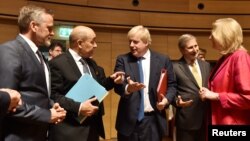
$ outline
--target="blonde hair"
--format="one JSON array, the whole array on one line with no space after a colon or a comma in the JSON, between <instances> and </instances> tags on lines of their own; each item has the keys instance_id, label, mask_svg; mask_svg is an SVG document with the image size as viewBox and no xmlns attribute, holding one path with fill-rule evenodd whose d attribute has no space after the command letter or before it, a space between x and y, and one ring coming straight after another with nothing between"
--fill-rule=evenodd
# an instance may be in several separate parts
<instances>
[{"instance_id":1,"label":"blonde hair","mask_svg":"<svg viewBox=\"0 0 250 141\"><path fill-rule=\"evenodd\" d=\"M135 26L129 31L127 36L128 38L129 39L136 35L137 36L139 36L141 40L145 43L148 43L150 45L152 41L150 33L148 29L141 25L137 25L139 26Z\"/></svg>"},{"instance_id":2,"label":"blonde hair","mask_svg":"<svg viewBox=\"0 0 250 141\"><path fill-rule=\"evenodd\" d=\"M44 7L41 7L33 5L25 5L27 6L23 6L20 10L18 18L18 24L20 32L20 33L24 33L28 31L29 25L31 21L34 21L38 23L41 23L43 19L42 19L41 15L44 14L49 14L53 16L53 14L52 10L43 8Z\"/></svg>"},{"instance_id":3,"label":"blonde hair","mask_svg":"<svg viewBox=\"0 0 250 141\"><path fill-rule=\"evenodd\" d=\"M242 29L239 23L235 20L231 18L223 18L215 21L212 25L212 33L211 33L213 37L221 46L221 51L220 53L224 55L235 51L241 47L242 47L243 39L243 34Z\"/></svg>"}]
</instances>

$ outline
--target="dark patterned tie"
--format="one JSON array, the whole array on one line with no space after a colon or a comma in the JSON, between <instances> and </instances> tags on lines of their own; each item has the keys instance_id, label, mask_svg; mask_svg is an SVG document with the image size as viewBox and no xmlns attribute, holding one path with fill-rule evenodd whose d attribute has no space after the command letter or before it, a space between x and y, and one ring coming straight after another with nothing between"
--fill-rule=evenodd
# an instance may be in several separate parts
<instances>
[{"instance_id":1,"label":"dark patterned tie","mask_svg":"<svg viewBox=\"0 0 250 141\"><path fill-rule=\"evenodd\" d=\"M141 121L144 117L144 91L143 87L140 91L141 100L140 101L140 106L138 118L138 121ZM140 58L140 60L139 58L137 62L138 64L140 79L140 83L144 83L144 76L142 66L142 59L144 58Z\"/></svg>"},{"instance_id":2,"label":"dark patterned tie","mask_svg":"<svg viewBox=\"0 0 250 141\"><path fill-rule=\"evenodd\" d=\"M82 58L80 60L81 64L82 62L83 68L83 73L85 74L89 74L90 76L90 73L87 66L87 62Z\"/></svg>"},{"instance_id":3,"label":"dark patterned tie","mask_svg":"<svg viewBox=\"0 0 250 141\"><path fill-rule=\"evenodd\" d=\"M42 66L43 70L45 69L44 64L44 60L42 54L38 49L36 52L39 58L41 66Z\"/></svg>"},{"instance_id":4,"label":"dark patterned tie","mask_svg":"<svg viewBox=\"0 0 250 141\"><path fill-rule=\"evenodd\" d=\"M46 67L45 69L45 63L44 58L42 54L38 49L36 52L37 56L38 55L42 69L43 69L44 77L46 81L46 85L48 92L49 97L51 93L50 88L51 87L50 84L50 78L51 77L47 76L49 80L46 80L46 72L45 74L46 70L45 71Z\"/></svg>"}]
</instances>

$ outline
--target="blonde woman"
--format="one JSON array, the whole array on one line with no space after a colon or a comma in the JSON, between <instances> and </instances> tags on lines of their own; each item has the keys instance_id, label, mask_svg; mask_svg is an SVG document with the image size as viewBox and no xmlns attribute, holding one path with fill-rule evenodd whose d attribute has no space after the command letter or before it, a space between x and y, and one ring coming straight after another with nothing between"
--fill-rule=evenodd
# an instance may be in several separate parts
<instances>
[{"instance_id":1,"label":"blonde woman","mask_svg":"<svg viewBox=\"0 0 250 141\"><path fill-rule=\"evenodd\" d=\"M214 22L210 38L212 42L214 48L220 52L222 56L218 61L211 74L209 80L209 90L205 88L202 88L200 95L203 100L207 99L211 101L211 125L250 125L250 74L250 57L247 50L242 46L243 40L243 36L242 29L239 23L235 20L231 18L222 18L224 19L219 19Z\"/></svg>"}]
</instances>

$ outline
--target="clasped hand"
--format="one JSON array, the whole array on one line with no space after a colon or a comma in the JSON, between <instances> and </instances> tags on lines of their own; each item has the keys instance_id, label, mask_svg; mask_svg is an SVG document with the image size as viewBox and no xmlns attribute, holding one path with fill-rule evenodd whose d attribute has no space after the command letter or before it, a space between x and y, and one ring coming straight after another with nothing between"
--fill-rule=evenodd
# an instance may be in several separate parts
<instances>
[{"instance_id":1,"label":"clasped hand","mask_svg":"<svg viewBox=\"0 0 250 141\"><path fill-rule=\"evenodd\" d=\"M61 106L57 103L56 102L50 110L51 112L51 118L50 123L54 123L57 124L61 122L65 119L66 114L66 110L63 109L65 108L59 107Z\"/></svg>"},{"instance_id":2,"label":"clasped hand","mask_svg":"<svg viewBox=\"0 0 250 141\"><path fill-rule=\"evenodd\" d=\"M211 91L204 87L203 86L199 92L200 96L200 97L202 100L203 101L207 99L212 100L219 100L219 94Z\"/></svg>"}]
</instances>

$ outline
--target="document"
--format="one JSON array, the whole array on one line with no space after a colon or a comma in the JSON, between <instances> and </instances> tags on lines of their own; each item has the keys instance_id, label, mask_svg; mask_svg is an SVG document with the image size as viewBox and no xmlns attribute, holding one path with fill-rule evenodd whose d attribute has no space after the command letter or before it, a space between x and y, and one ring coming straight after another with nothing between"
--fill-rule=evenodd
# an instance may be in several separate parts
<instances>
[{"instance_id":1,"label":"document","mask_svg":"<svg viewBox=\"0 0 250 141\"><path fill-rule=\"evenodd\" d=\"M95 96L97 99L99 103L103 101L106 96L108 95L108 91L102 86L93 78L88 74L86 74L80 77L80 78L74 86L70 89L66 95L66 97L70 98L77 102L83 102ZM80 123L81 123L87 118L84 116L80 115L78 118Z\"/></svg>"},{"instance_id":2,"label":"document","mask_svg":"<svg viewBox=\"0 0 250 141\"><path fill-rule=\"evenodd\" d=\"M167 83L168 85L167 81L168 82L167 70L166 69L162 69L161 72L160 78L157 89L157 96L158 102L162 101L162 99L160 95L161 94L165 95L167 91L167 86L168 88Z\"/></svg>"}]
</instances>

